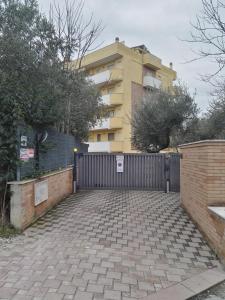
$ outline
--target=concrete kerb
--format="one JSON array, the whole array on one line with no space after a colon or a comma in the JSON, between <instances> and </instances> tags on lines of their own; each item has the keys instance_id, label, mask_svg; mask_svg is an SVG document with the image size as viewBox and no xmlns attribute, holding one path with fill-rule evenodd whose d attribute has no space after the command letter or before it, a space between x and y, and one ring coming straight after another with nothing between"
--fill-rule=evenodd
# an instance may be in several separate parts
<instances>
[{"instance_id":1,"label":"concrete kerb","mask_svg":"<svg viewBox=\"0 0 225 300\"><path fill-rule=\"evenodd\" d=\"M221 264L221 266L203 272L193 276L179 283L155 293L149 296L144 298L143 300L185 300L190 299L207 290L219 284L225 280L225 273L224 268Z\"/></svg>"}]
</instances>

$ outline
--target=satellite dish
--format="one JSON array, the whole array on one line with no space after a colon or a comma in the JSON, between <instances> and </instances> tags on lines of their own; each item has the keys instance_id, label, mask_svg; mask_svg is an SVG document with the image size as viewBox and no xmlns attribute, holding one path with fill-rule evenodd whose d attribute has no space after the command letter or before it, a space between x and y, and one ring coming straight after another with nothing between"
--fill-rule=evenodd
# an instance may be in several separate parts
<instances>
[{"instance_id":1,"label":"satellite dish","mask_svg":"<svg viewBox=\"0 0 225 300\"><path fill-rule=\"evenodd\" d=\"M47 139L48 137L48 133L46 130L43 132L38 134L38 139L39 143L43 144Z\"/></svg>"}]
</instances>

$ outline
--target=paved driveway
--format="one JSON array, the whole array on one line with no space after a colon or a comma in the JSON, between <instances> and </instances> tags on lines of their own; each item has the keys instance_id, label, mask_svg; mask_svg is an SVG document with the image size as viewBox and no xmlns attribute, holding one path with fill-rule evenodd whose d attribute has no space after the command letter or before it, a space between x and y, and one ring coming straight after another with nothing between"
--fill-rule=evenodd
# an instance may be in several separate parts
<instances>
[{"instance_id":1,"label":"paved driveway","mask_svg":"<svg viewBox=\"0 0 225 300\"><path fill-rule=\"evenodd\" d=\"M14 240L4 248L0 248L0 299L74 299L78 300L117 299L140 299L158 290L175 284L216 265L218 262L199 232L179 205L179 194L167 194L160 192L134 191L85 191L71 197L59 205L34 225L25 231L25 236Z\"/></svg>"}]
</instances>

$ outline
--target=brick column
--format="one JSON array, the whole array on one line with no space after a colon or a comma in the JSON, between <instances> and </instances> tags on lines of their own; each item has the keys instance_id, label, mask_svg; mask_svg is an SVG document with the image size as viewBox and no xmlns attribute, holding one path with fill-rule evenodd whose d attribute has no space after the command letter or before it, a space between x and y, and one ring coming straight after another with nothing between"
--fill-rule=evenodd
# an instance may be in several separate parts
<instances>
[{"instance_id":1,"label":"brick column","mask_svg":"<svg viewBox=\"0 0 225 300\"><path fill-rule=\"evenodd\" d=\"M209 243L220 257L225 258L225 220L222 219L214 215L208 210L208 206L225 206L225 140L208 140L182 145L180 147L182 155L181 164L181 199L182 205L208 240Z\"/></svg>"}]
</instances>

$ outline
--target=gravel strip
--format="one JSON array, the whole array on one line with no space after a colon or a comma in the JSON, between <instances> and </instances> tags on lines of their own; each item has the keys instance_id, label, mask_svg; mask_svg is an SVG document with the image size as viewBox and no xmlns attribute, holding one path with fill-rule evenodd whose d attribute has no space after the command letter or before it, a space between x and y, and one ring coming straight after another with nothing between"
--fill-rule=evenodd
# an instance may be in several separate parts
<instances>
[{"instance_id":1,"label":"gravel strip","mask_svg":"<svg viewBox=\"0 0 225 300\"><path fill-rule=\"evenodd\" d=\"M22 235L16 235L8 237L3 237L5 238L0 237L0 250L5 248L9 246L11 244L15 242L21 244L23 243L24 239L24 235L20 234Z\"/></svg>"},{"instance_id":2,"label":"gravel strip","mask_svg":"<svg viewBox=\"0 0 225 300\"><path fill-rule=\"evenodd\" d=\"M190 299L193 300L221 300L225 299L225 282L222 283L198 295Z\"/></svg>"}]
</instances>

